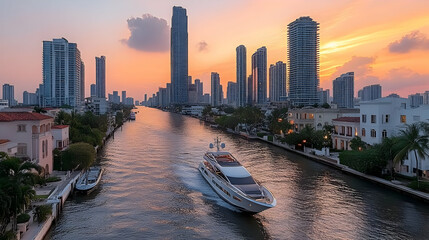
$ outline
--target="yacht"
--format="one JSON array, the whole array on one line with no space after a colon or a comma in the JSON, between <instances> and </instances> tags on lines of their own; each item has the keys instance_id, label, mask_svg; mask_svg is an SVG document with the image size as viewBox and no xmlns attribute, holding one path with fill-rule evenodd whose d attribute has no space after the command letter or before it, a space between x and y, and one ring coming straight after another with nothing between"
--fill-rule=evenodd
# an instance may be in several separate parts
<instances>
[{"instance_id":1,"label":"yacht","mask_svg":"<svg viewBox=\"0 0 429 240\"><path fill-rule=\"evenodd\" d=\"M130 120L135 120L136 118L136 113L134 112L130 112Z\"/></svg>"},{"instance_id":2,"label":"yacht","mask_svg":"<svg viewBox=\"0 0 429 240\"><path fill-rule=\"evenodd\" d=\"M210 144L210 148L214 148L216 145L217 151L209 152L205 152L204 159L199 165L199 170L203 177L220 197L228 203L245 212L253 213L257 213L273 207L276 205L276 200L270 191L255 181L251 175L238 161L231 153L219 150L224 148L225 144L220 142L220 138L216 138L215 143Z\"/></svg>"},{"instance_id":3,"label":"yacht","mask_svg":"<svg viewBox=\"0 0 429 240\"><path fill-rule=\"evenodd\" d=\"M91 167L81 175L78 180L75 187L78 191L87 193L88 194L94 190L100 181L103 173L103 169L100 167Z\"/></svg>"}]
</instances>

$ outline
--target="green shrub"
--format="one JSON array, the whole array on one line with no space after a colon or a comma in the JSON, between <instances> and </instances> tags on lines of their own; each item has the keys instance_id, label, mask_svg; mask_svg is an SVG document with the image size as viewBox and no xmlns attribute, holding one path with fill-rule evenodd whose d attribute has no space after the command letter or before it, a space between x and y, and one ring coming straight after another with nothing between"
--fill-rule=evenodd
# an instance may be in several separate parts
<instances>
[{"instance_id":1,"label":"green shrub","mask_svg":"<svg viewBox=\"0 0 429 240\"><path fill-rule=\"evenodd\" d=\"M421 181L419 183L419 187L417 181L418 180L416 180L412 181L409 185L408 183L408 187L413 188L411 189L418 190L424 192L429 193L429 182L425 182Z\"/></svg>"},{"instance_id":2,"label":"green shrub","mask_svg":"<svg viewBox=\"0 0 429 240\"><path fill-rule=\"evenodd\" d=\"M52 206L50 205L39 205L41 206L37 206L35 210L35 217L36 217L38 222L41 223L47 220L50 214L51 216L52 212Z\"/></svg>"},{"instance_id":3,"label":"green shrub","mask_svg":"<svg viewBox=\"0 0 429 240\"><path fill-rule=\"evenodd\" d=\"M61 178L57 176L51 176L53 177L46 178L46 180L44 181L49 182L56 182L61 181Z\"/></svg>"},{"instance_id":4,"label":"green shrub","mask_svg":"<svg viewBox=\"0 0 429 240\"><path fill-rule=\"evenodd\" d=\"M344 151L339 154L340 163L358 171L363 173L375 175L380 176L383 168L385 167L387 163L385 159L380 158L377 149L369 149L362 151Z\"/></svg>"},{"instance_id":5,"label":"green shrub","mask_svg":"<svg viewBox=\"0 0 429 240\"><path fill-rule=\"evenodd\" d=\"M265 136L265 134L260 132L256 134L258 135L257 136L261 138Z\"/></svg>"},{"instance_id":6,"label":"green shrub","mask_svg":"<svg viewBox=\"0 0 429 240\"><path fill-rule=\"evenodd\" d=\"M269 135L267 139L269 140L267 141L273 142L273 136L271 135Z\"/></svg>"},{"instance_id":7,"label":"green shrub","mask_svg":"<svg viewBox=\"0 0 429 240\"><path fill-rule=\"evenodd\" d=\"M23 213L17 216L17 221L18 225L20 223L24 223L29 221L30 219L30 215L26 213Z\"/></svg>"}]
</instances>

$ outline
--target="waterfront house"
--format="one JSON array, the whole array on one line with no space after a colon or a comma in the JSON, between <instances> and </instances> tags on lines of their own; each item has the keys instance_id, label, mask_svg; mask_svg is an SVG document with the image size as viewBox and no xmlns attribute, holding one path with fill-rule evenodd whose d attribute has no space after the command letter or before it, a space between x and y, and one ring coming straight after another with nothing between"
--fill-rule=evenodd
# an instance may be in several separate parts
<instances>
[{"instance_id":1,"label":"waterfront house","mask_svg":"<svg viewBox=\"0 0 429 240\"><path fill-rule=\"evenodd\" d=\"M52 150L56 148L57 149L61 151L67 149L69 145L69 126L67 125L54 125L56 126L52 126L51 131L52 129L53 143L53 148Z\"/></svg>"},{"instance_id":2,"label":"waterfront house","mask_svg":"<svg viewBox=\"0 0 429 240\"><path fill-rule=\"evenodd\" d=\"M334 127L334 131L332 135L331 135L333 146L334 149L343 150L351 150L350 143L351 140L359 134L360 130L360 118L358 117L341 117L332 120Z\"/></svg>"},{"instance_id":3,"label":"waterfront house","mask_svg":"<svg viewBox=\"0 0 429 240\"><path fill-rule=\"evenodd\" d=\"M38 113L28 112L0 112L0 139L7 139L13 147L16 143L16 151L15 156L38 164L44 168L47 174L48 173L52 172L53 165L52 150L52 137L51 128L53 125L53 118L49 116Z\"/></svg>"}]
</instances>

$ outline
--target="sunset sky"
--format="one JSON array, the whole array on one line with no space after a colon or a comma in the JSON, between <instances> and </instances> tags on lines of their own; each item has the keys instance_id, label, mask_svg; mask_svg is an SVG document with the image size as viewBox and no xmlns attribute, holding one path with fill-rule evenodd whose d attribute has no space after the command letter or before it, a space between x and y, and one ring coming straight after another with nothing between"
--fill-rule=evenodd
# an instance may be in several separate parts
<instances>
[{"instance_id":1,"label":"sunset sky","mask_svg":"<svg viewBox=\"0 0 429 240\"><path fill-rule=\"evenodd\" d=\"M86 94L89 95L89 85L95 82L95 56L106 55L106 92L126 90L129 96L142 101L145 93L151 94L170 80L170 55L169 48L172 7L178 5L187 9L189 42L189 75L204 81L204 92L210 92L210 72L218 72L225 89L227 81L236 81L235 70L235 48L242 43L247 48L248 74L250 69L250 55L262 46L267 46L268 64L287 60L287 25L301 16L309 16L320 23L320 87L332 89L332 80L348 71L355 71L355 92L365 85L380 83L383 88L383 97L394 92L406 98L409 94L429 90L429 0L413 1L346 1L258 0L189 0L184 1L104 0L85 0L63 1L56 0L30 1L0 0L0 84L8 83L15 86L15 97L21 103L23 90L34 92L42 80L42 41L63 37L78 44L86 70Z\"/></svg>"}]
</instances>

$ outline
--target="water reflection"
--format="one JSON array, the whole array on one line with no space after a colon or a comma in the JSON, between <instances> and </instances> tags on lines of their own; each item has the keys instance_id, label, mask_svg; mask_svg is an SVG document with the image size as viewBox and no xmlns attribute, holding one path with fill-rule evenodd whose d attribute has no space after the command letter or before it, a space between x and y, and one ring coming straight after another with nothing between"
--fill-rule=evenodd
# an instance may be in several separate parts
<instances>
[{"instance_id":1,"label":"water reflection","mask_svg":"<svg viewBox=\"0 0 429 240\"><path fill-rule=\"evenodd\" d=\"M63 214L47 239L216 239L356 239L379 238L399 239L420 238L429 234L429 206L408 197L361 180L259 141L249 141L211 128L199 120L154 109L140 108L136 121L126 123L123 128L115 133L115 138L108 141L99 158L100 164L106 169L100 189L88 196L76 197L66 203ZM228 151L232 152L248 170L277 197L277 207L252 216L240 212L220 199L198 172L197 166L209 144L218 134L226 144Z\"/></svg>"}]
</instances>

